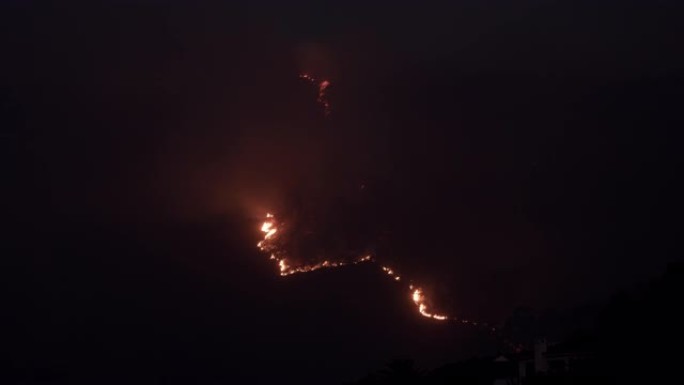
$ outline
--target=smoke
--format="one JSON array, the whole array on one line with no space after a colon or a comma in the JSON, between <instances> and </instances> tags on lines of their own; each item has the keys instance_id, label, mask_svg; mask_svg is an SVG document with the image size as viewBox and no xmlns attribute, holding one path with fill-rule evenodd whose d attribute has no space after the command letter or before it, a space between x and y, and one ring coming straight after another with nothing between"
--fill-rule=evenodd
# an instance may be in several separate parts
<instances>
[{"instance_id":1,"label":"smoke","mask_svg":"<svg viewBox=\"0 0 684 385\"><path fill-rule=\"evenodd\" d=\"M262 214L295 187L316 184L332 157L330 127L324 127L322 114L316 100L319 90L298 78L301 72L313 66L320 72L331 62L321 48L300 50L299 43L270 28L273 23L254 17L242 20L227 10L171 8L163 12L127 12L123 9L94 6L88 19L64 9L49 17L15 12L17 33L24 37L23 45L9 45L3 68L8 76L7 92L16 108L16 130L11 136L22 181L15 184L13 197L34 196L41 206L30 210L53 212L73 218L112 221L162 220L166 219L195 220L214 216ZM30 29L28 25L42 25L46 28Z\"/></svg>"}]
</instances>

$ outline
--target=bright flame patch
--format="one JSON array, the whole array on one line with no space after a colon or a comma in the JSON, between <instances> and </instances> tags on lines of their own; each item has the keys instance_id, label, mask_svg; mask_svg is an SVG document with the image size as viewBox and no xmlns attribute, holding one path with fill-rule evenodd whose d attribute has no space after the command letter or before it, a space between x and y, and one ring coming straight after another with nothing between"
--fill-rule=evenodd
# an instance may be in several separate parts
<instances>
[{"instance_id":1,"label":"bright flame patch","mask_svg":"<svg viewBox=\"0 0 684 385\"><path fill-rule=\"evenodd\" d=\"M264 234L263 238L257 245L260 250L271 253L269 259L277 261L281 276L286 276L299 273L304 273L327 268L334 268L366 262L373 259L368 255L360 257L352 261L335 261L325 260L316 264L297 266L291 266L285 257L282 257L274 240L274 237L278 230L276 226L275 218L272 214L268 213L266 219L261 226L261 230Z\"/></svg>"}]
</instances>

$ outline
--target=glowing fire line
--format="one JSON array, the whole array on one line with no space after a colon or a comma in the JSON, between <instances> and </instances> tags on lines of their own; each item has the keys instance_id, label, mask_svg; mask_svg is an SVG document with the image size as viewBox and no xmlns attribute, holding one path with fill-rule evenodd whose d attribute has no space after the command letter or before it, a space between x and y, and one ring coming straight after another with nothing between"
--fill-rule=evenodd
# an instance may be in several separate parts
<instances>
[{"instance_id":1,"label":"glowing fire line","mask_svg":"<svg viewBox=\"0 0 684 385\"><path fill-rule=\"evenodd\" d=\"M265 233L263 238L257 245L261 251L270 253L270 259L275 260L279 267L279 274L282 276L288 276L293 274L310 272L321 269L334 268L367 262L376 264L376 260L371 255L366 255L352 261L335 261L325 260L319 263L311 265L295 266L291 266L286 258L281 255L274 241L277 237L278 231L277 223L275 218L270 212L261 227L261 232ZM484 323L479 323L443 314L432 312L428 305L428 301L422 288L410 283L408 287L411 298L416 307L419 314L424 317L440 321L454 321L475 326L481 325L493 332L497 330ZM396 281L403 281L402 277L393 269L387 266L381 266L379 267L386 275Z\"/></svg>"},{"instance_id":2,"label":"glowing fire line","mask_svg":"<svg viewBox=\"0 0 684 385\"><path fill-rule=\"evenodd\" d=\"M274 241L279 235L276 219L273 214L268 213L260 229L264 234L263 238L257 245L260 250L270 254L269 259L277 262L280 276L287 276L300 273L306 273L321 269L334 268L362 263L377 263L371 255L365 255L351 261L335 261L325 260L314 265L292 266ZM429 309L428 301L422 288L409 283L408 287L411 298L421 316L440 321L449 321L478 326L477 322L433 312ZM301 78L317 86L318 90L317 102L322 105L326 117L330 114L330 106L326 92L331 83L327 80L319 80L307 73L299 75ZM395 270L387 266L380 266L381 270L389 277L395 281L399 282L404 280ZM484 323L479 324L493 333L496 329Z\"/></svg>"}]
</instances>

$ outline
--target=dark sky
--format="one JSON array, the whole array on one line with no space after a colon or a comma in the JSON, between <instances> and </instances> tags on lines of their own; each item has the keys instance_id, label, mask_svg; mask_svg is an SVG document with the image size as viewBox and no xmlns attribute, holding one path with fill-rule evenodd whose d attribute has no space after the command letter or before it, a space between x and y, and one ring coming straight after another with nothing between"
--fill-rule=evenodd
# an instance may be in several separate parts
<instances>
[{"instance_id":1,"label":"dark sky","mask_svg":"<svg viewBox=\"0 0 684 385\"><path fill-rule=\"evenodd\" d=\"M601 301L616 290L659 274L668 262L681 258L680 233L681 113L684 79L682 8L676 1L463 1L406 4L351 2L250 2L246 4L111 1L104 4L4 2L0 9L0 121L3 173L2 283L9 300L3 312L2 377L12 380L41 376L66 383L134 380L215 378L240 382L336 383L359 376L395 357L414 357L425 367L487 352L492 341L477 331L430 322L417 316L408 298L367 265L282 279L257 247L259 219L269 210L292 210L292 202L300 202L311 216L345 237L343 206L356 198L355 186L367 186L363 220L382 244L380 257L426 285L442 307L471 318L500 322L518 305L560 308ZM331 116L324 118L311 85L297 78L302 71L330 80Z\"/></svg>"}]
</instances>

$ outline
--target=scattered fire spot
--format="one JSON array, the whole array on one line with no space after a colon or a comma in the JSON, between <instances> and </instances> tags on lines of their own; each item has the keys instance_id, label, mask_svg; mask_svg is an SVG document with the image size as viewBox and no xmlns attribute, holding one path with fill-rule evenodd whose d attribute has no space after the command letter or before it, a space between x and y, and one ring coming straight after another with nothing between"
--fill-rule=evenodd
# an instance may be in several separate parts
<instances>
[{"instance_id":1,"label":"scattered fire spot","mask_svg":"<svg viewBox=\"0 0 684 385\"><path fill-rule=\"evenodd\" d=\"M300 78L306 80L310 82L318 87L318 93L317 102L323 107L324 115L327 116L330 114L330 104L327 97L326 90L331 85L330 81L326 80L319 80L312 76L305 73L300 75Z\"/></svg>"}]
</instances>

